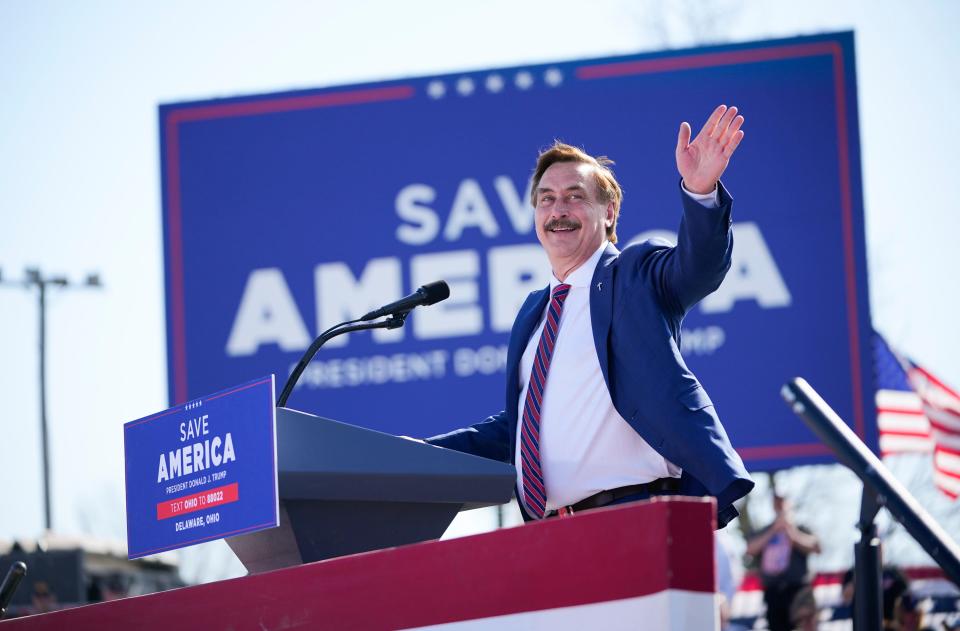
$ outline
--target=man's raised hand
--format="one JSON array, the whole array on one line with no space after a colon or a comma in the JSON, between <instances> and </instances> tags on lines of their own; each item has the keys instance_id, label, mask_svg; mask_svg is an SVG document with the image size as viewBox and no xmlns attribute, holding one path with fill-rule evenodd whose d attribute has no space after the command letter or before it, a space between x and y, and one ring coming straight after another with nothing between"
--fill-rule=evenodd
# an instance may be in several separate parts
<instances>
[{"instance_id":1,"label":"man's raised hand","mask_svg":"<svg viewBox=\"0 0 960 631\"><path fill-rule=\"evenodd\" d=\"M737 115L737 108L720 105L714 111L697 136L691 141L691 128L687 122L683 122L680 127L676 152L677 166L686 189L694 193L708 193L714 190L719 179L726 168L732 155L744 136L744 132L740 129L744 121L743 116Z\"/></svg>"}]
</instances>

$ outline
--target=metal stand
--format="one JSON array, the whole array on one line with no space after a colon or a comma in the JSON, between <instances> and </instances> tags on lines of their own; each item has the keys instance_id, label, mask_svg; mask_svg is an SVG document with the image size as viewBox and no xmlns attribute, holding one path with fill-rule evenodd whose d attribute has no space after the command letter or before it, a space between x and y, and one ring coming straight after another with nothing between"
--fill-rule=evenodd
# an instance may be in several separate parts
<instances>
[{"instance_id":1,"label":"metal stand","mask_svg":"<svg viewBox=\"0 0 960 631\"><path fill-rule=\"evenodd\" d=\"M874 631L881 628L882 622L882 564L880 546L875 519L881 505L876 494L865 486L862 495L860 520L858 525L860 532L860 541L855 545L854 594L854 631Z\"/></svg>"},{"instance_id":2,"label":"metal stand","mask_svg":"<svg viewBox=\"0 0 960 631\"><path fill-rule=\"evenodd\" d=\"M960 583L960 548L875 455L866 446L804 379L796 378L782 387L781 395L790 407L835 454L839 460L861 479L864 484L859 527L862 538L855 548L855 609L856 631L881 629L882 616L881 562L879 542L874 520L880 507L885 507L942 569L950 580Z\"/></svg>"}]
</instances>

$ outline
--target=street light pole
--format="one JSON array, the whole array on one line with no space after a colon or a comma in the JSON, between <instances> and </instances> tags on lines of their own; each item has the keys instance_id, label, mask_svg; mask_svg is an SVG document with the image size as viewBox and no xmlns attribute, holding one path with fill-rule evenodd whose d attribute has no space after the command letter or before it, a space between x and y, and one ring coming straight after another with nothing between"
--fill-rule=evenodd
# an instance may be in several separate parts
<instances>
[{"instance_id":1,"label":"street light pole","mask_svg":"<svg viewBox=\"0 0 960 631\"><path fill-rule=\"evenodd\" d=\"M49 439L46 402L46 293L49 286L64 288L72 287L89 288L98 288L102 286L98 274L89 274L83 283L70 283L64 276L44 277L39 268L27 268L23 280L15 281L6 281L0 271L0 285L12 285L27 289L35 286L38 290L39 322L39 387L41 438L43 473L44 511L44 525L46 531L50 531L52 526L50 479Z\"/></svg>"},{"instance_id":2,"label":"street light pole","mask_svg":"<svg viewBox=\"0 0 960 631\"><path fill-rule=\"evenodd\" d=\"M41 431L44 495L44 522L46 531L50 531L52 527L51 510L49 451L48 427L46 409L46 370L45 349L46 327L45 319L46 305L46 283L37 281L39 300L39 381Z\"/></svg>"}]
</instances>

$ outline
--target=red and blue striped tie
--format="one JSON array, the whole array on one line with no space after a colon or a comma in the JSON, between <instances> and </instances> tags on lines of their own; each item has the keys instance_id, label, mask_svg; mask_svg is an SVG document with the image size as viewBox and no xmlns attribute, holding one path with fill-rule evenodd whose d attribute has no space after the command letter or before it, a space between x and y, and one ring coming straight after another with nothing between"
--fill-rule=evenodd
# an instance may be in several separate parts
<instances>
[{"instance_id":1,"label":"red and blue striped tie","mask_svg":"<svg viewBox=\"0 0 960 631\"><path fill-rule=\"evenodd\" d=\"M521 425L521 439L520 450L524 500L529 514L538 519L543 518L546 510L546 492L542 470L539 446L539 435L542 403L551 359L556 341L563 305L570 288L569 284L559 284L554 288L548 309L547 316L537 348L524 403Z\"/></svg>"}]
</instances>

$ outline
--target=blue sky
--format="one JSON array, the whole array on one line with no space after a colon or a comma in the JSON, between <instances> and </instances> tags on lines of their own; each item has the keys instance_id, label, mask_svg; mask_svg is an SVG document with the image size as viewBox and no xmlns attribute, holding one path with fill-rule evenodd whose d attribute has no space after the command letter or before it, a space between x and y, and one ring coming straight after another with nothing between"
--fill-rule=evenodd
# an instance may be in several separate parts
<instances>
[{"instance_id":1,"label":"blue sky","mask_svg":"<svg viewBox=\"0 0 960 631\"><path fill-rule=\"evenodd\" d=\"M454 3L435 1L325 3L295 2L70 2L0 0L0 269L6 279L19 278L27 265L80 280L90 271L102 274L104 289L54 292L48 304L48 377L55 526L59 531L124 537L121 423L167 407L157 120L160 103L617 54L686 46L702 41L743 41L842 30L856 31L863 173L872 312L877 327L896 346L955 386L960 384L960 339L955 322L960 307L954 275L960 268L960 249L955 246L960 202L954 191L960 120L953 111L960 98L958 74L960 6L953 2L808 2L804 3L567 1ZM17 288L0 287L0 466L5 509L0 514L0 539L35 536L42 528L35 295Z\"/></svg>"}]
</instances>

